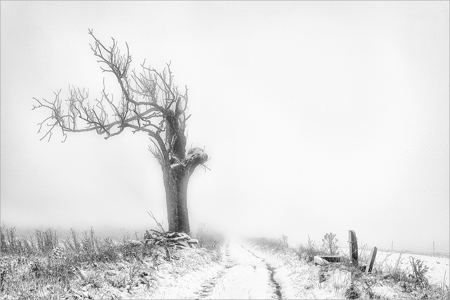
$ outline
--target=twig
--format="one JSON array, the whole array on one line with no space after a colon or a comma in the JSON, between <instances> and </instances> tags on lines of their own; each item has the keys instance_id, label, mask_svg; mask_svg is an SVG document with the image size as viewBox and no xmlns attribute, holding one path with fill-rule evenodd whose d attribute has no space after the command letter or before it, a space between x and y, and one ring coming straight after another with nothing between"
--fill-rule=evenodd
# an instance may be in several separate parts
<instances>
[{"instance_id":1,"label":"twig","mask_svg":"<svg viewBox=\"0 0 450 300\"><path fill-rule=\"evenodd\" d=\"M159 229L165 234L166 232L160 222L159 223L155 217L152 212L148 212L147 210L147 212L151 218L155 221Z\"/></svg>"}]
</instances>

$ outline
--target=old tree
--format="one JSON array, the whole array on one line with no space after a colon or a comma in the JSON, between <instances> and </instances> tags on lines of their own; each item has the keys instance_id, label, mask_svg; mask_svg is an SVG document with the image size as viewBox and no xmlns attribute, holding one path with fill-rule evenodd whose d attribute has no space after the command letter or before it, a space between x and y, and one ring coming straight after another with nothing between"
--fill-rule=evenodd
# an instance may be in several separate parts
<instances>
[{"instance_id":1,"label":"old tree","mask_svg":"<svg viewBox=\"0 0 450 300\"><path fill-rule=\"evenodd\" d=\"M187 189L190 176L199 165L203 165L208 159L208 155L200 148L193 148L186 152L186 123L190 116L187 114L188 98L187 88L181 93L173 81L173 76L169 64L160 72L142 63L140 73L129 69L132 59L126 43L126 54L121 54L117 41L112 38L112 46L107 47L94 35L93 30L89 30L89 35L93 38L93 42L90 46L100 65L101 71L112 73L117 80L121 93L118 100L106 92L104 81L100 99L90 100L88 92L77 88L69 88L69 96L65 99L60 98L60 91L55 93L53 101L34 99L37 103L32 109L41 108L48 110L49 116L39 124L39 133L44 128L48 128L41 140L47 137L50 139L55 129L62 131L63 141L67 139L67 133L74 132L86 132L93 131L107 139L120 134L128 128L134 132L142 132L148 135L152 143L149 149L158 161L162 169L166 197L169 231L190 233L187 203Z\"/></svg>"}]
</instances>

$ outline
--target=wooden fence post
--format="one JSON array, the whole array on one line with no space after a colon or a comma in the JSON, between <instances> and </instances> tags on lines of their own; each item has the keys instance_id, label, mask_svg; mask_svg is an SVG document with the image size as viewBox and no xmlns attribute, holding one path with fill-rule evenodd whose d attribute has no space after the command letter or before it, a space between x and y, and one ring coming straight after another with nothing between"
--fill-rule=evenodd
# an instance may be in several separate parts
<instances>
[{"instance_id":1,"label":"wooden fence post","mask_svg":"<svg viewBox=\"0 0 450 300\"><path fill-rule=\"evenodd\" d=\"M350 258L354 266L358 266L358 248L356 235L354 231L353 230L349 230L349 244Z\"/></svg>"},{"instance_id":2,"label":"wooden fence post","mask_svg":"<svg viewBox=\"0 0 450 300\"><path fill-rule=\"evenodd\" d=\"M366 273L371 273L373 268L374 263L377 253L377 247L374 247L371 253L369 263L367 267L366 268Z\"/></svg>"}]
</instances>

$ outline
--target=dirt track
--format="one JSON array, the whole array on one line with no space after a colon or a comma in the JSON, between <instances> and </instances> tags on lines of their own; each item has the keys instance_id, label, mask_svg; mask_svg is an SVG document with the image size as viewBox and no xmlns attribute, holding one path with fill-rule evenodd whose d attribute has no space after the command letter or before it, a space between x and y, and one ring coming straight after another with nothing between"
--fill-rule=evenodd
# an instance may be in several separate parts
<instances>
[{"instance_id":1,"label":"dirt track","mask_svg":"<svg viewBox=\"0 0 450 300\"><path fill-rule=\"evenodd\" d=\"M282 294L279 285L274 278L274 271L270 265L266 263L264 259L259 257L248 250L234 240L230 240L224 248L224 268L220 271L214 277L203 284L201 290L196 293L202 299L281 299Z\"/></svg>"}]
</instances>

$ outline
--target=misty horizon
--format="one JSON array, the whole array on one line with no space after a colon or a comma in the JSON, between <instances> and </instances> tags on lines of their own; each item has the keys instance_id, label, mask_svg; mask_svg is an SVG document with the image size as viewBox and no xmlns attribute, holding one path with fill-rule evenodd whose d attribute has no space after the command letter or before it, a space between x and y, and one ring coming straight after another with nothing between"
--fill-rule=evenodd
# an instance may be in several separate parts
<instances>
[{"instance_id":1,"label":"misty horizon","mask_svg":"<svg viewBox=\"0 0 450 300\"><path fill-rule=\"evenodd\" d=\"M346 247L348 230L354 230L359 240L371 247L401 250L433 252L449 253L449 2L167 2L1 2L1 225L29 231L51 227L62 233L73 227L81 232L92 228L100 235L125 229L132 237L135 231L157 227L146 211L151 211L167 227L167 215L161 167L147 148L151 143L146 134L127 130L107 140L93 132L69 134L66 141L57 129L48 143L37 125L49 115L43 110L33 110L34 98L52 100L58 90L67 99L69 85L88 89L91 100L100 96L104 77L107 91L121 97L116 79L102 72L90 48L89 27L108 47L114 37L123 51L128 43L133 58L132 69L138 70L143 61L160 71L170 61L176 85L189 88L187 147L203 147L210 158L205 169L198 167L190 180L188 191L189 216L193 234L199 224L224 233L273 237L289 236L290 245L307 244L308 237L320 244L324 233L336 233L340 247Z\"/></svg>"}]
</instances>

